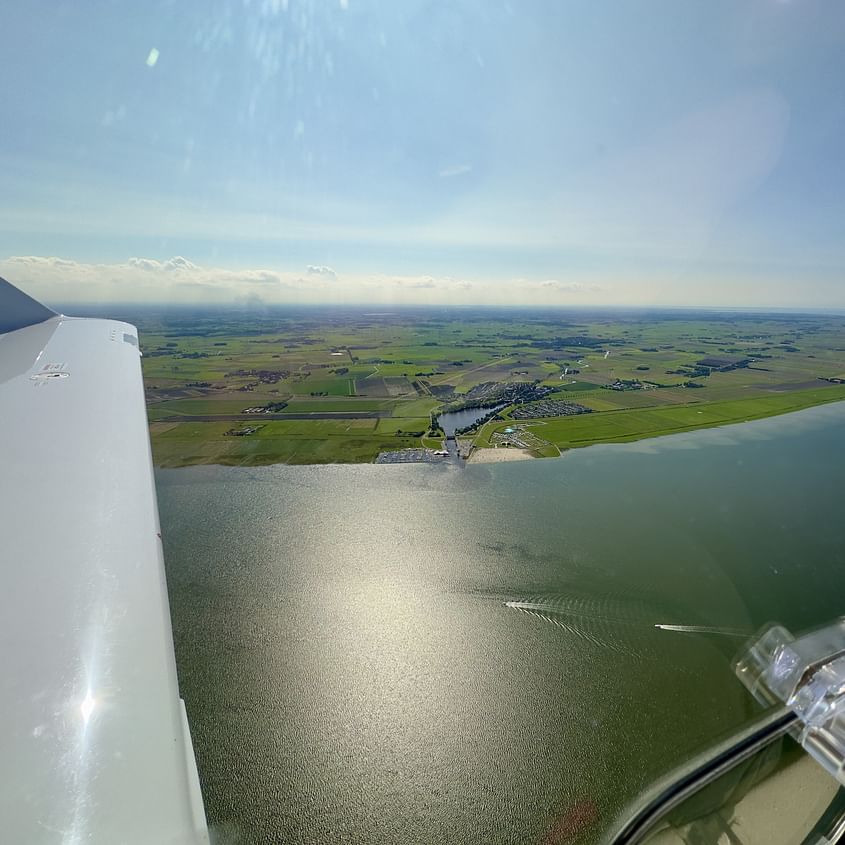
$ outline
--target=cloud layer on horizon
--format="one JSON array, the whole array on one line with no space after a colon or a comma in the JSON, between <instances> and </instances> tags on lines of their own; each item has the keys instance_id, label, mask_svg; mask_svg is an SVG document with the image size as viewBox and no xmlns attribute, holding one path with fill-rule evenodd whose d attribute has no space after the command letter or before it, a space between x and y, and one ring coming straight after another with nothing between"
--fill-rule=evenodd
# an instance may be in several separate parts
<instances>
[{"instance_id":1,"label":"cloud layer on horizon","mask_svg":"<svg viewBox=\"0 0 845 845\"><path fill-rule=\"evenodd\" d=\"M164 260L134 256L121 263L88 263L57 257L33 256L12 256L0 261L0 276L48 303L99 302L168 303L229 303L257 299L268 304L281 303L340 304L344 303L521 305L594 304L602 289L599 285L546 279L536 281L521 278L498 283L429 275L345 274L325 265L308 265L301 271L286 271L263 268L232 269L200 265L180 255Z\"/></svg>"}]
</instances>

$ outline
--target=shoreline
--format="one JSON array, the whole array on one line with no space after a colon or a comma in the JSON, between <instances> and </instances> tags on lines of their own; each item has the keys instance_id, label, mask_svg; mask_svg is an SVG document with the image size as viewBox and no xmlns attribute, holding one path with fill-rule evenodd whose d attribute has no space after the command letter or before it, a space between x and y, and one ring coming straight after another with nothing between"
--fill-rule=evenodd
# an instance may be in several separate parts
<instances>
[{"instance_id":1,"label":"shoreline","mask_svg":"<svg viewBox=\"0 0 845 845\"><path fill-rule=\"evenodd\" d=\"M570 452L591 447L612 446L629 446L635 443L681 437L700 432L742 428L750 423L765 422L769 420L783 420L805 413L845 404L845 398L832 398L826 401L777 413L762 414L741 420L729 420L680 428L673 431L653 431L612 439L598 439L560 447L560 455L548 457L563 457ZM215 466L253 468L275 466L349 466L376 465L374 460L312 463L290 463L283 461L269 461L260 463L224 462L219 460L186 462L173 465L162 464L153 460L154 469L169 470L205 466ZM475 447L465 465L474 465L517 462L528 460L545 460L544 456L536 459L529 451L510 447Z\"/></svg>"}]
</instances>

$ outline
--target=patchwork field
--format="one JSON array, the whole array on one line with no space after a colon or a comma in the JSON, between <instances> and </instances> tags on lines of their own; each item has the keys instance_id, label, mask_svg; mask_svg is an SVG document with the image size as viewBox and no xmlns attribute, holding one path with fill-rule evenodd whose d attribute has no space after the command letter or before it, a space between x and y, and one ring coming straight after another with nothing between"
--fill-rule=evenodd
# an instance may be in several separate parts
<instances>
[{"instance_id":1,"label":"patchwork field","mask_svg":"<svg viewBox=\"0 0 845 845\"><path fill-rule=\"evenodd\" d=\"M380 451L423 446L439 449L443 440L431 417L441 412L495 401L499 395L529 403L541 393L547 409L574 403L590 412L571 416L510 420L511 406L499 409L496 417L468 435L476 448L518 446L539 457L591 443L624 441L778 414L845 398L845 385L835 383L845 375L845 318L834 316L702 312L569 312L405 310L371 315L360 310L285 310L257 315L233 312L140 312L123 314L141 330L144 376L154 456L157 465L361 462L374 460Z\"/></svg>"}]
</instances>

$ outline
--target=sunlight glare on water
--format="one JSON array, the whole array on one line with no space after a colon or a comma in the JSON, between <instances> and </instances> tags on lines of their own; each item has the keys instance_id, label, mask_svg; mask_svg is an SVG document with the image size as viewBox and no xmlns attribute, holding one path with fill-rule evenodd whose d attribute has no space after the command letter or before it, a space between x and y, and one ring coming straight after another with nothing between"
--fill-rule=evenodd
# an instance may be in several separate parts
<instances>
[{"instance_id":1,"label":"sunlight glare on water","mask_svg":"<svg viewBox=\"0 0 845 845\"><path fill-rule=\"evenodd\" d=\"M756 712L729 666L744 637L774 619L797 631L842 613L830 575L842 564L845 538L837 507L845 404L740 426L633 444L583 449L556 460L473 466L331 466L165 470L157 474L181 686L188 710L209 819L220 835L242 842L554 842L562 830L595 842L620 808L654 777Z\"/></svg>"}]
</instances>

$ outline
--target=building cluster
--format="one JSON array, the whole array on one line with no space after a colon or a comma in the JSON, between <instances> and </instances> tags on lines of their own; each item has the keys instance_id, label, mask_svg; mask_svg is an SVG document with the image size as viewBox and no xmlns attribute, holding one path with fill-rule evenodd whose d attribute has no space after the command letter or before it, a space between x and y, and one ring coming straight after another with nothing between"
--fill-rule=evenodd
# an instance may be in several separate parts
<instances>
[{"instance_id":1,"label":"building cluster","mask_svg":"<svg viewBox=\"0 0 845 845\"><path fill-rule=\"evenodd\" d=\"M590 413L592 409L573 402L554 400L545 400L516 407L510 414L511 419L532 419L548 417L558 417Z\"/></svg>"}]
</instances>

